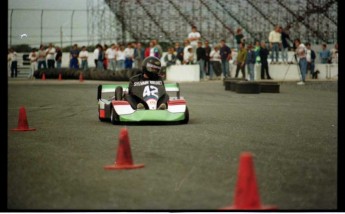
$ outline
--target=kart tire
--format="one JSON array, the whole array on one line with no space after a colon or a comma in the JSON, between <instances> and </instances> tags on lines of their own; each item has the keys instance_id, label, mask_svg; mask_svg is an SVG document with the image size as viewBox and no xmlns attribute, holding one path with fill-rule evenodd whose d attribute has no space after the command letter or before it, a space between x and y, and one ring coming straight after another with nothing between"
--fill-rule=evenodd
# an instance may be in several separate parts
<instances>
[{"instance_id":1,"label":"kart tire","mask_svg":"<svg viewBox=\"0 0 345 214\"><path fill-rule=\"evenodd\" d=\"M115 125L118 124L119 120L119 116L118 115L113 107L111 107L111 109L110 122Z\"/></svg>"},{"instance_id":2,"label":"kart tire","mask_svg":"<svg viewBox=\"0 0 345 214\"><path fill-rule=\"evenodd\" d=\"M259 94L261 90L260 84L256 82L248 81L238 81L236 85L236 91L237 93L254 94Z\"/></svg>"},{"instance_id":3,"label":"kart tire","mask_svg":"<svg viewBox=\"0 0 345 214\"><path fill-rule=\"evenodd\" d=\"M123 96L123 88L120 86L118 86L115 90L115 100L122 100Z\"/></svg>"},{"instance_id":4,"label":"kart tire","mask_svg":"<svg viewBox=\"0 0 345 214\"><path fill-rule=\"evenodd\" d=\"M182 124L187 124L189 121L189 111L187 106L186 108L184 121L183 119Z\"/></svg>"}]
</instances>

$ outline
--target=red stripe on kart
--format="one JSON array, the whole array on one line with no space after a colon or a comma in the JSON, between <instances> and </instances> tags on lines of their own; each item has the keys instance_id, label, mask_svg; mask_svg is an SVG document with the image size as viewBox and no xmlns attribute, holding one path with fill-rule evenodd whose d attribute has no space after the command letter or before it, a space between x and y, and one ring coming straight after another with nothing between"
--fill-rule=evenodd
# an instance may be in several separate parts
<instances>
[{"instance_id":1,"label":"red stripe on kart","mask_svg":"<svg viewBox=\"0 0 345 214\"><path fill-rule=\"evenodd\" d=\"M100 110L99 111L99 117L101 118L105 118L105 111L106 110L102 109Z\"/></svg>"},{"instance_id":2,"label":"red stripe on kart","mask_svg":"<svg viewBox=\"0 0 345 214\"><path fill-rule=\"evenodd\" d=\"M170 100L169 102L168 100L168 105L186 105L186 101L184 100Z\"/></svg>"},{"instance_id":3,"label":"red stripe on kart","mask_svg":"<svg viewBox=\"0 0 345 214\"><path fill-rule=\"evenodd\" d=\"M126 101L113 100L112 103L114 105L131 105Z\"/></svg>"}]
</instances>

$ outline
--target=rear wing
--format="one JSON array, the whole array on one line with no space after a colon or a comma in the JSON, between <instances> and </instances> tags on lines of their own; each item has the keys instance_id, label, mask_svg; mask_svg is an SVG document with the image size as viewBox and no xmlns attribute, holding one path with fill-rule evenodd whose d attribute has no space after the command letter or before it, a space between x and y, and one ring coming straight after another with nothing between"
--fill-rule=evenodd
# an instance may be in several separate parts
<instances>
[{"instance_id":1,"label":"rear wing","mask_svg":"<svg viewBox=\"0 0 345 214\"><path fill-rule=\"evenodd\" d=\"M116 88L120 86L123 90L123 92L128 92L128 84L106 84L104 85L99 85L98 87L97 96L97 100L101 99L102 97L102 93L115 93ZM167 84L164 84L166 92L175 92L177 93L177 97L179 100L180 96L180 90L179 83L171 83Z\"/></svg>"}]
</instances>

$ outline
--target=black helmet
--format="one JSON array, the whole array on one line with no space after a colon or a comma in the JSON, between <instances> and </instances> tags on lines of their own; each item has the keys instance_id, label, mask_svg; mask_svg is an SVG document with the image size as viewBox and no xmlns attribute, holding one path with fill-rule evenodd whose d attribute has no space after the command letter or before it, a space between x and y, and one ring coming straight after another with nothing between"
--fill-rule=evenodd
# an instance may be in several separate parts
<instances>
[{"instance_id":1,"label":"black helmet","mask_svg":"<svg viewBox=\"0 0 345 214\"><path fill-rule=\"evenodd\" d=\"M154 79L158 78L159 74L161 70L161 63L159 59L157 57L150 56L146 58L145 58L142 63L142 70L144 74L148 75L149 78Z\"/></svg>"}]
</instances>

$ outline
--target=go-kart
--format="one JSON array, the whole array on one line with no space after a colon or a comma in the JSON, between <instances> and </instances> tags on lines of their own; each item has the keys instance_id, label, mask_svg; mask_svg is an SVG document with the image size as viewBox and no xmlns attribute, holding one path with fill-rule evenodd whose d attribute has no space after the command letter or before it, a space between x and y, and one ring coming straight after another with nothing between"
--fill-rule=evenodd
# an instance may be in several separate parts
<instances>
[{"instance_id":1,"label":"go-kart","mask_svg":"<svg viewBox=\"0 0 345 214\"><path fill-rule=\"evenodd\" d=\"M126 95L128 94L128 85L99 85L97 94L99 118L100 121L109 121L113 124L119 124L123 122L127 123L150 122L164 122L162 123L176 122L182 124L187 124L189 120L189 112L184 98L180 96L180 88L178 83L168 84L162 84L162 81L142 81L137 83L133 87L132 93L144 103L146 108L144 109L134 109L126 99ZM165 110L158 109L157 104L159 100L165 93L169 93L169 99ZM176 96L170 96L172 92L176 92ZM103 97L108 93L108 98Z\"/></svg>"}]
</instances>

